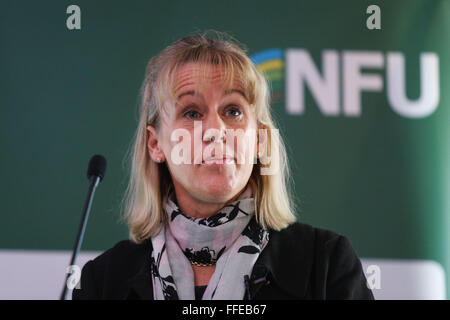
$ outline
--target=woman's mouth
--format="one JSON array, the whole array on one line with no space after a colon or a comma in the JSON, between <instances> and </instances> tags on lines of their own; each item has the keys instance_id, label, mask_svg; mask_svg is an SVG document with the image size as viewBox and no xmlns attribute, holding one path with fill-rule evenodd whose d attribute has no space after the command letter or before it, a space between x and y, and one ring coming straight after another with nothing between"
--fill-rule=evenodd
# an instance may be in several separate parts
<instances>
[{"instance_id":1,"label":"woman's mouth","mask_svg":"<svg viewBox=\"0 0 450 320\"><path fill-rule=\"evenodd\" d=\"M234 158L230 157L224 157L222 158L211 158L203 161L202 164L203 165L209 166L218 165L234 164L235 162Z\"/></svg>"}]
</instances>

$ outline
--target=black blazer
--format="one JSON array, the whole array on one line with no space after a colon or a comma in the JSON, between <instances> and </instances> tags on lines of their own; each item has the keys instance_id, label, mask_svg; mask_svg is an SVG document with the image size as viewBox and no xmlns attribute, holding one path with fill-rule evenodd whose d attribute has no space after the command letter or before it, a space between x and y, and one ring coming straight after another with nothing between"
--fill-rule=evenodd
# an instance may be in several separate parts
<instances>
[{"instance_id":1,"label":"black blazer","mask_svg":"<svg viewBox=\"0 0 450 320\"><path fill-rule=\"evenodd\" d=\"M372 292L366 285L366 279L361 263L348 238L331 231L313 227L307 224L297 222L280 231L270 230L270 239L266 247L258 258L253 268L251 276L246 282L246 291L243 300L292 299L374 299ZM153 299L153 293L150 264L150 259L152 247L150 239L138 245L128 240L122 241L93 260L88 261L82 269L81 282L81 288L73 290L72 298L76 300L81 299Z\"/></svg>"}]
</instances>

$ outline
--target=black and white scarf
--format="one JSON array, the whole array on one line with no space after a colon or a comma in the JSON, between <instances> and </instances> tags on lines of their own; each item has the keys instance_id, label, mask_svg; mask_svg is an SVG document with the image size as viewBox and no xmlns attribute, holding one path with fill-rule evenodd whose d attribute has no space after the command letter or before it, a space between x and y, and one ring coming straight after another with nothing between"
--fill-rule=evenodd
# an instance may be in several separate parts
<instances>
[{"instance_id":1,"label":"black and white scarf","mask_svg":"<svg viewBox=\"0 0 450 320\"><path fill-rule=\"evenodd\" d=\"M209 218L193 218L186 215L177 207L173 188L164 202L165 211L168 216L168 222L157 235L151 238L153 249L151 257L151 269L153 285L153 295L155 300L195 300L194 275L192 267L188 257L207 263L212 260L216 261L216 268L203 295L202 300L243 300L245 292L244 276L250 276L254 264L269 240L269 234L260 227L255 218L255 214L253 192L249 183L246 189L237 200L227 205Z\"/></svg>"}]
</instances>

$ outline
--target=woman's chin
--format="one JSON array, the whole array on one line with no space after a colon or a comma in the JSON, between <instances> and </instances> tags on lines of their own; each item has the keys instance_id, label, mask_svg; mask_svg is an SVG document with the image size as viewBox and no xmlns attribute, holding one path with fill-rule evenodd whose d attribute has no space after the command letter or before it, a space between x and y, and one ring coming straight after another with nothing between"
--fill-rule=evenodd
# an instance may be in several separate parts
<instances>
[{"instance_id":1,"label":"woman's chin","mask_svg":"<svg viewBox=\"0 0 450 320\"><path fill-rule=\"evenodd\" d=\"M228 185L225 181L221 184L216 181L212 184L208 185L208 184L204 185L203 192L207 198L210 198L210 200L216 200L214 201L224 202L228 201L231 196L233 195L233 191L232 187Z\"/></svg>"}]
</instances>

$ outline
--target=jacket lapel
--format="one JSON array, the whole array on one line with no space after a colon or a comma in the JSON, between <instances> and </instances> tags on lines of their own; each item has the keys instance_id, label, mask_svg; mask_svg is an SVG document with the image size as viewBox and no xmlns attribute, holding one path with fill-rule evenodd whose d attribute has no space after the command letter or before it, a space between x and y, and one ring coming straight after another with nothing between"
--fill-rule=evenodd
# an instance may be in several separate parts
<instances>
[{"instance_id":1,"label":"jacket lapel","mask_svg":"<svg viewBox=\"0 0 450 320\"><path fill-rule=\"evenodd\" d=\"M139 261L139 264L142 265L141 269L134 275L129 278L127 282L128 289L125 294L124 299L130 299L153 300L153 290L150 259L152 250L151 240L147 239L144 244L144 254L140 256L142 256L142 260Z\"/></svg>"},{"instance_id":2,"label":"jacket lapel","mask_svg":"<svg viewBox=\"0 0 450 320\"><path fill-rule=\"evenodd\" d=\"M269 280L275 282L276 285L295 299L302 299L306 294L307 288L312 268L312 258L309 254L312 250L313 243L309 242L300 242L297 234L296 238L287 236L278 231L270 230L270 239L266 247L260 255L254 266L251 278L254 282L259 278L264 277ZM255 289L252 296L258 299L257 292L261 287ZM271 296L270 299L277 299L277 296Z\"/></svg>"}]
</instances>

